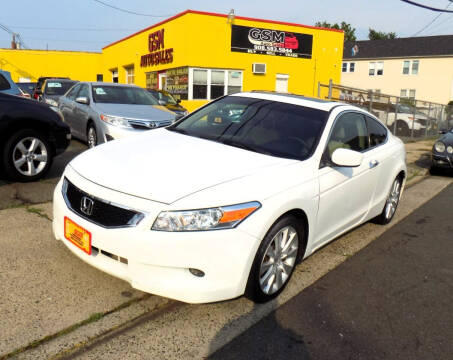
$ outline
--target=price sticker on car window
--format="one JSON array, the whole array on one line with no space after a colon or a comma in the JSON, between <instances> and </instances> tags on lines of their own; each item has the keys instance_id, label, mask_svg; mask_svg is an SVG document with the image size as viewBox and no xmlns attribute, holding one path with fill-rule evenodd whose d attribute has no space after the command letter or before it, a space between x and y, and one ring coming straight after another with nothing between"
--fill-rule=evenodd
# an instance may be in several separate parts
<instances>
[{"instance_id":1,"label":"price sticker on car window","mask_svg":"<svg viewBox=\"0 0 453 360\"><path fill-rule=\"evenodd\" d=\"M61 88L62 86L62 84L57 82L49 82L47 86L50 88Z\"/></svg>"},{"instance_id":2,"label":"price sticker on car window","mask_svg":"<svg viewBox=\"0 0 453 360\"><path fill-rule=\"evenodd\" d=\"M106 93L104 89L103 88L99 88L99 87L95 89L96 94L99 95L105 95Z\"/></svg>"}]
</instances>

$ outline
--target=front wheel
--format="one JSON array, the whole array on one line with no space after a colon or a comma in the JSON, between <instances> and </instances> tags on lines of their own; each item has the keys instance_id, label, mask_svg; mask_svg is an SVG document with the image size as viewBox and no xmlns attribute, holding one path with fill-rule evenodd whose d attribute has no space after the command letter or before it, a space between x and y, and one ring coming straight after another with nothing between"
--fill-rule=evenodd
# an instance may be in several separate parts
<instances>
[{"instance_id":1,"label":"front wheel","mask_svg":"<svg viewBox=\"0 0 453 360\"><path fill-rule=\"evenodd\" d=\"M87 139L88 147L91 148L95 147L98 143L97 133L94 124L90 124L88 127L87 132Z\"/></svg>"},{"instance_id":2,"label":"front wheel","mask_svg":"<svg viewBox=\"0 0 453 360\"><path fill-rule=\"evenodd\" d=\"M254 260L249 277L246 290L246 296L255 302L261 303L271 300L281 293L289 281L293 272L300 254L304 238L304 234L303 227L298 220L293 216L288 215L277 221L270 229L261 243Z\"/></svg>"},{"instance_id":3,"label":"front wheel","mask_svg":"<svg viewBox=\"0 0 453 360\"><path fill-rule=\"evenodd\" d=\"M379 216L375 218L375 222L382 225L389 224L392 219L395 213L399 203L402 187L403 180L398 176L394 181L392 185L391 189L386 201L384 208L382 212Z\"/></svg>"},{"instance_id":4,"label":"front wheel","mask_svg":"<svg viewBox=\"0 0 453 360\"><path fill-rule=\"evenodd\" d=\"M53 158L52 150L46 139L37 131L30 129L25 129L13 134L10 139L6 142L3 154L3 161L6 173L11 179L25 182L34 181L44 176L50 168Z\"/></svg>"}]
</instances>

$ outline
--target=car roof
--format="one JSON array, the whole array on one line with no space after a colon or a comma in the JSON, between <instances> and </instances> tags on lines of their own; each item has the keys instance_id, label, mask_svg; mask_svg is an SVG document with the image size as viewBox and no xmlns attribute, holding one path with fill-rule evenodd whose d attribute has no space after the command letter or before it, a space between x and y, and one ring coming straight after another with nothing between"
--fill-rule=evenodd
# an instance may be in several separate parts
<instances>
[{"instance_id":1,"label":"car roof","mask_svg":"<svg viewBox=\"0 0 453 360\"><path fill-rule=\"evenodd\" d=\"M82 82L80 83L86 84L90 84L93 86L107 86L124 87L131 87L138 88L138 86L133 84L111 83L113 82Z\"/></svg>"},{"instance_id":2,"label":"car roof","mask_svg":"<svg viewBox=\"0 0 453 360\"><path fill-rule=\"evenodd\" d=\"M338 106L347 106L347 104L338 103L338 102L324 100L316 98L302 96L302 95L291 94L287 94L275 92L267 91L254 91L248 92L237 93L230 96L238 96L247 97L280 102L313 108L325 111L329 111Z\"/></svg>"}]
</instances>

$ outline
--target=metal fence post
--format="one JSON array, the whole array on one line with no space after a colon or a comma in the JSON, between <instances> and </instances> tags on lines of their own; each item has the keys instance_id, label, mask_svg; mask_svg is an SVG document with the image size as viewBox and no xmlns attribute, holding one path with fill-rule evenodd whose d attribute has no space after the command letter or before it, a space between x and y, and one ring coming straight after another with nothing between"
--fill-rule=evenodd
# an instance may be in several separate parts
<instances>
[{"instance_id":1,"label":"metal fence post","mask_svg":"<svg viewBox=\"0 0 453 360\"><path fill-rule=\"evenodd\" d=\"M394 122L393 126L394 124L394 129L393 134L397 136L398 135L397 132L397 123L398 111L399 101L399 97L396 97L395 110L395 117Z\"/></svg>"},{"instance_id":2,"label":"metal fence post","mask_svg":"<svg viewBox=\"0 0 453 360\"><path fill-rule=\"evenodd\" d=\"M389 95L388 100L386 115L386 121L385 125L388 126L389 114L390 110L391 98Z\"/></svg>"},{"instance_id":3,"label":"metal fence post","mask_svg":"<svg viewBox=\"0 0 453 360\"><path fill-rule=\"evenodd\" d=\"M410 136L412 140L414 136L414 131L416 115L416 108L417 110L416 106L417 102L418 101L414 100L413 113L412 127Z\"/></svg>"},{"instance_id":4,"label":"metal fence post","mask_svg":"<svg viewBox=\"0 0 453 360\"><path fill-rule=\"evenodd\" d=\"M331 100L332 96L332 88L333 82L331 78L329 81L329 88L328 95L328 99Z\"/></svg>"},{"instance_id":5,"label":"metal fence post","mask_svg":"<svg viewBox=\"0 0 453 360\"><path fill-rule=\"evenodd\" d=\"M431 122L430 118L431 112L431 105L432 105L430 101L429 105L428 114L427 118L428 117L426 124L425 131L425 137L428 137L428 124L432 123Z\"/></svg>"},{"instance_id":6,"label":"metal fence post","mask_svg":"<svg viewBox=\"0 0 453 360\"><path fill-rule=\"evenodd\" d=\"M321 98L321 83L322 82L318 81L318 98Z\"/></svg>"},{"instance_id":7,"label":"metal fence post","mask_svg":"<svg viewBox=\"0 0 453 360\"><path fill-rule=\"evenodd\" d=\"M370 90L369 96L370 100L369 105L369 110L370 114L372 112L373 96L373 90Z\"/></svg>"}]
</instances>

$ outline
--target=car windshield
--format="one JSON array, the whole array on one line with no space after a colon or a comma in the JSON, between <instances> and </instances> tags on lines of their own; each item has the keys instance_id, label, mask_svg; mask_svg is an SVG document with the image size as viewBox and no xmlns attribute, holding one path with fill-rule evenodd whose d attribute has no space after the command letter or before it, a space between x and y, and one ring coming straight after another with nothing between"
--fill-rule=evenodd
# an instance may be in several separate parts
<instances>
[{"instance_id":1,"label":"car windshield","mask_svg":"<svg viewBox=\"0 0 453 360\"><path fill-rule=\"evenodd\" d=\"M157 100L151 95L147 91L137 87L127 86L112 86L96 85L92 87L92 93L94 102L99 103L127 104L146 105L158 105Z\"/></svg>"},{"instance_id":2,"label":"car windshield","mask_svg":"<svg viewBox=\"0 0 453 360\"><path fill-rule=\"evenodd\" d=\"M166 106L168 104L172 105L176 105L178 103L177 102L171 94L166 91L162 90L156 91L158 90L148 90L150 94L158 100L163 102Z\"/></svg>"},{"instance_id":3,"label":"car windshield","mask_svg":"<svg viewBox=\"0 0 453 360\"><path fill-rule=\"evenodd\" d=\"M73 86L75 82L66 82L51 80L53 81L47 81L46 84L44 92L47 95L61 95L65 94L68 89Z\"/></svg>"},{"instance_id":4,"label":"car windshield","mask_svg":"<svg viewBox=\"0 0 453 360\"><path fill-rule=\"evenodd\" d=\"M203 138L252 151L269 155L286 158L304 160L313 154L328 118L328 112L320 110L291 104L252 98L235 96L229 96L213 102L166 129L192 136Z\"/></svg>"}]
</instances>

